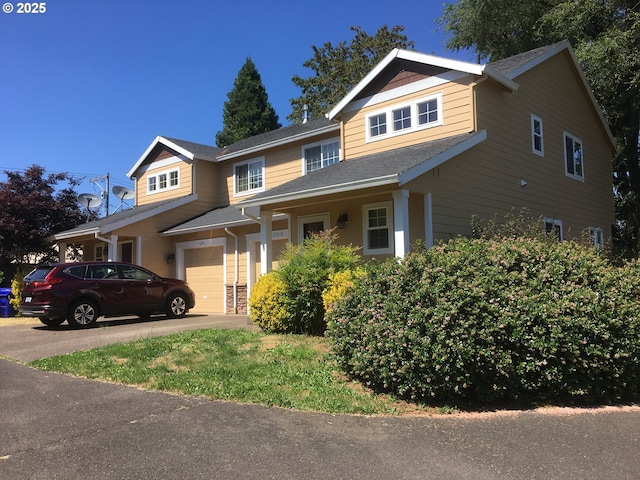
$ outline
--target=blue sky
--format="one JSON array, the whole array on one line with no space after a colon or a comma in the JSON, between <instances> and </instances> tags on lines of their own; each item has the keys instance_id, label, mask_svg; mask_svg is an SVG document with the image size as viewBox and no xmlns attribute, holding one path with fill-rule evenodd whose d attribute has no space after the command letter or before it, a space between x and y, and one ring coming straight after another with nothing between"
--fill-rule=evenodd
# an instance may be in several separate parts
<instances>
[{"instance_id":1,"label":"blue sky","mask_svg":"<svg viewBox=\"0 0 640 480\"><path fill-rule=\"evenodd\" d=\"M100 189L88 179L109 173L112 185L134 186L125 175L158 134L214 145L216 132L222 129L222 110L239 70L250 55L260 73L271 103L285 126L291 99L301 95L290 79L297 74L307 78L312 73L301 65L312 56L312 46L351 40L350 26L359 25L372 36L382 25L402 25L418 51L472 61L469 55L445 51L445 36L433 21L442 14L443 1L409 0L399 3L377 0L362 2L327 0L323 2L280 1L142 0L48 0L45 13L18 14L18 2L10 0L13 13L0 12L0 170L21 170L32 164L42 165L48 172L67 172L87 179L78 192L100 193Z\"/></svg>"}]
</instances>

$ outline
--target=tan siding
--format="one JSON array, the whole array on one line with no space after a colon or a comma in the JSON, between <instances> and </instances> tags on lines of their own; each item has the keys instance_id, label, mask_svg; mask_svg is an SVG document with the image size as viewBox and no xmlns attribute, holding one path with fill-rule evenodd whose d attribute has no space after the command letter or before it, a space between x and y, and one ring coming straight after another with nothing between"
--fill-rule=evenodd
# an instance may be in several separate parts
<instances>
[{"instance_id":1,"label":"tan siding","mask_svg":"<svg viewBox=\"0 0 640 480\"><path fill-rule=\"evenodd\" d=\"M157 202L173 198L179 198L188 195L192 193L192 181L191 164L178 161L174 164L155 168L151 165L136 182L136 190L137 196L136 205L142 205ZM171 189L158 191L155 193L148 193L148 180L150 176L156 176L161 173L167 172L175 169L177 167L179 171L179 187Z\"/></svg>"},{"instance_id":2,"label":"tan siding","mask_svg":"<svg viewBox=\"0 0 640 480\"><path fill-rule=\"evenodd\" d=\"M465 81L453 82L409 95L364 108L356 112L349 112L343 116L345 155L346 159L388 150L468 132L472 130L473 123L472 92L469 86L472 78L468 77ZM443 111L443 125L391 136L384 139L366 142L366 116L370 113L416 101L421 98L442 93Z\"/></svg>"}]
</instances>

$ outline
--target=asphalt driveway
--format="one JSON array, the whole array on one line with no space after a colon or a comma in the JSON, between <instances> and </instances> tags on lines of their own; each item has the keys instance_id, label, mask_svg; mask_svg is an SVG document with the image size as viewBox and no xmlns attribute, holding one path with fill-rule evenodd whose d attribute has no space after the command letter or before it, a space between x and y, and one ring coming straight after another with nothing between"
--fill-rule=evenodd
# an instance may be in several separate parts
<instances>
[{"instance_id":1,"label":"asphalt driveway","mask_svg":"<svg viewBox=\"0 0 640 480\"><path fill-rule=\"evenodd\" d=\"M640 409L631 407L584 410L544 409L540 411L425 417L375 417L319 414L215 401L200 398L172 395L38 371L9 359L0 359L0 479L134 479L143 478L184 479L328 479L636 479L640 478ZM93 340L77 339L79 349L93 342L123 341L128 336L160 334L160 330L176 328L167 323L146 324L147 331L134 333L127 322L85 331L59 329L47 330L35 325L0 327L0 357L38 358L53 338L61 350L68 350L79 332L99 335ZM35 344L44 344L32 353Z\"/></svg>"}]
</instances>

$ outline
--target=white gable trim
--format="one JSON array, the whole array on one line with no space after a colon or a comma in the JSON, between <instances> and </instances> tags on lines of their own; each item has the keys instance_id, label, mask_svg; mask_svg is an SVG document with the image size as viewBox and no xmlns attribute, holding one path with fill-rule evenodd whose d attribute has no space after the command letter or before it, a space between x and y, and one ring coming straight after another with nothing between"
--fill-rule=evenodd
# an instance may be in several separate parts
<instances>
[{"instance_id":1,"label":"white gable trim","mask_svg":"<svg viewBox=\"0 0 640 480\"><path fill-rule=\"evenodd\" d=\"M161 136L157 136L154 140L137 161L127 174L130 179L134 179L139 168L143 163L155 147L159 144L163 145L173 150L187 159L193 161L195 157L193 153Z\"/></svg>"}]
</instances>

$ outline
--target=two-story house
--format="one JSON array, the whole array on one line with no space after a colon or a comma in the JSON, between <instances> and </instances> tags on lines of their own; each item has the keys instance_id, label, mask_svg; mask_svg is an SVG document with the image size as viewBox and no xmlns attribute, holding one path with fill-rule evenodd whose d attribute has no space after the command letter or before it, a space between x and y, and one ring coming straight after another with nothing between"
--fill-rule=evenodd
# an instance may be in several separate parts
<instances>
[{"instance_id":1,"label":"two-story house","mask_svg":"<svg viewBox=\"0 0 640 480\"><path fill-rule=\"evenodd\" d=\"M483 65L464 62L409 51L393 50L324 118L312 120L249 138L222 149L158 136L128 172L136 186L136 207L55 235L62 248L67 243L83 243L86 260L104 258L131 261L168 276L186 279L197 294L196 312L246 312L248 292L260 274L272 269L285 242L300 243L308 233L337 227L339 242L360 246L363 258L404 257L415 240L422 239L428 244L471 233L471 217L490 218L524 207L545 219L541 228L556 232L560 239L590 235L596 245L609 239L614 218L611 163L615 142L567 41Z\"/></svg>"}]
</instances>

